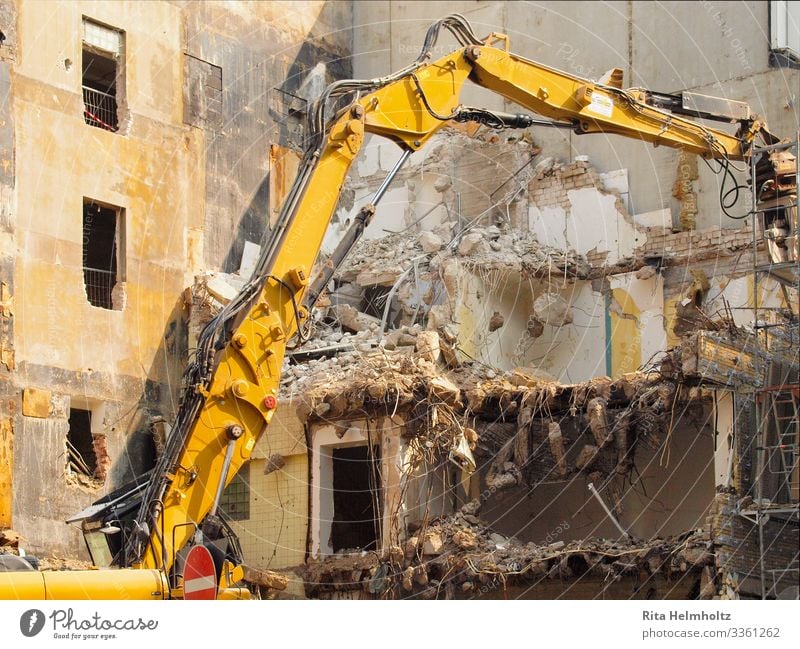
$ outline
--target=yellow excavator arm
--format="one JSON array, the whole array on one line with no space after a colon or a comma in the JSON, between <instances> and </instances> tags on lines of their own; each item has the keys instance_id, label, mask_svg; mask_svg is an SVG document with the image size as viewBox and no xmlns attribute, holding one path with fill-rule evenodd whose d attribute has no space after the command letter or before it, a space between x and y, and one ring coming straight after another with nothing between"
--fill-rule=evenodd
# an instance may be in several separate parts
<instances>
[{"instance_id":1,"label":"yellow excavator arm","mask_svg":"<svg viewBox=\"0 0 800 649\"><path fill-rule=\"evenodd\" d=\"M181 548L218 539L225 524L217 512L221 492L248 459L275 412L286 343L295 336L303 338L310 308L336 267L358 239L390 181L406 158L451 121L480 121L495 128L524 127L539 124L573 129L576 133L610 133L689 151L710 158L738 160L745 158L757 134L772 142L762 122L737 105L741 117L737 134L713 129L690 117L716 117L701 109L680 105L678 113L667 109L678 101L675 96L621 89L621 73L613 70L602 83L582 79L509 53L507 37L496 34L479 41L463 18L453 15L430 26L421 57L401 71L377 80L336 82L327 88L309 115L309 147L268 244L264 246L253 277L201 334L195 358L187 371L185 392L179 413L159 462L141 495L141 504L114 563L121 566L160 571L171 577L173 590L180 586L172 570ZM400 161L368 205L362 209L319 280L311 284L309 275L348 173L367 132L389 138L403 149ZM467 80L493 91L540 116L514 115L460 105L461 88ZM454 34L462 47L436 61L429 60L433 46L442 28ZM9 594L9 584L0 583L0 593Z\"/></svg>"}]
</instances>

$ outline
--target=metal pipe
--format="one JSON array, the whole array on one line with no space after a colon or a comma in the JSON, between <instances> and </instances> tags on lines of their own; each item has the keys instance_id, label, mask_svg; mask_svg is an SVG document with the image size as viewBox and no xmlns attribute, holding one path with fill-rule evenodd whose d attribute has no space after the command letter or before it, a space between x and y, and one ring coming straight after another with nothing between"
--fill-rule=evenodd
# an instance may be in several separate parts
<instances>
[{"instance_id":1,"label":"metal pipe","mask_svg":"<svg viewBox=\"0 0 800 649\"><path fill-rule=\"evenodd\" d=\"M159 570L131 569L120 570L30 571L0 573L0 600L18 599L39 600L93 600L97 599L110 600L161 600L170 598L170 590L165 573Z\"/></svg>"},{"instance_id":2,"label":"metal pipe","mask_svg":"<svg viewBox=\"0 0 800 649\"><path fill-rule=\"evenodd\" d=\"M373 196L371 203L372 205L376 206L387 190L390 184L410 155L412 150L408 149L404 149L399 159L387 175Z\"/></svg>"},{"instance_id":3,"label":"metal pipe","mask_svg":"<svg viewBox=\"0 0 800 649\"><path fill-rule=\"evenodd\" d=\"M776 144L768 145L760 147L754 147L753 150L754 153L767 152L778 150L789 150L793 149L797 147L797 142L790 142L781 142Z\"/></svg>"},{"instance_id":4,"label":"metal pipe","mask_svg":"<svg viewBox=\"0 0 800 649\"><path fill-rule=\"evenodd\" d=\"M230 439L228 442L220 478L217 488L213 505L209 512L209 516L215 516L217 512L219 503L226 483L236 442L236 439Z\"/></svg>"},{"instance_id":5,"label":"metal pipe","mask_svg":"<svg viewBox=\"0 0 800 649\"><path fill-rule=\"evenodd\" d=\"M349 229L345 233L337 246L309 288L304 305L310 310L316 302L322 292L336 271L340 267L364 232L375 212L375 208L385 193L394 178L411 153L411 149L406 149L392 169L384 179L372 197L371 201L360 209Z\"/></svg>"},{"instance_id":6,"label":"metal pipe","mask_svg":"<svg viewBox=\"0 0 800 649\"><path fill-rule=\"evenodd\" d=\"M631 538L631 536L621 525L613 515L592 483L589 483L588 488L591 493L598 501L608 517L614 524L623 536L627 538Z\"/></svg>"}]
</instances>

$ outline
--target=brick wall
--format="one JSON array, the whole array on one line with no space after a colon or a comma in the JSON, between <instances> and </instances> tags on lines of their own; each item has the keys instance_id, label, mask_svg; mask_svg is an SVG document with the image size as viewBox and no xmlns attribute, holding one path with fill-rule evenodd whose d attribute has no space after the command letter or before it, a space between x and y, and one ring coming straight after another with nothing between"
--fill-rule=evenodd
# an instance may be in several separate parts
<instances>
[{"instance_id":1,"label":"brick wall","mask_svg":"<svg viewBox=\"0 0 800 649\"><path fill-rule=\"evenodd\" d=\"M537 207L561 206L567 211L571 207L568 196L568 191L588 187L595 187L602 188L603 184L588 161L577 161L566 165L549 169L539 173L533 178L528 187L530 199Z\"/></svg>"}]
</instances>

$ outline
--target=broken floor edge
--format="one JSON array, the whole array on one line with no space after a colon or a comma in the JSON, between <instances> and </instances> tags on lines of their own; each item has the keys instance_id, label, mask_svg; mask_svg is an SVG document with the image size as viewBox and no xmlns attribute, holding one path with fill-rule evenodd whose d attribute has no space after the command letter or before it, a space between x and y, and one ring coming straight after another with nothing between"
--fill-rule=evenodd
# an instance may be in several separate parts
<instances>
[{"instance_id":1,"label":"broken floor edge","mask_svg":"<svg viewBox=\"0 0 800 649\"><path fill-rule=\"evenodd\" d=\"M406 541L404 546L390 547L382 553L366 552L313 559L303 569L307 597L322 597L344 591L362 591L366 596L395 598L450 599L485 595L487 590L519 585L531 590L547 580L573 583L592 577L605 582L632 578L637 592L647 590L649 582L660 576L673 585L689 576L700 584L697 598L710 599L717 594L715 556L709 530L692 530L666 539L636 540L585 539L566 543L558 541L548 544L523 543L496 533L474 516L460 513L433 521L428 527Z\"/></svg>"}]
</instances>

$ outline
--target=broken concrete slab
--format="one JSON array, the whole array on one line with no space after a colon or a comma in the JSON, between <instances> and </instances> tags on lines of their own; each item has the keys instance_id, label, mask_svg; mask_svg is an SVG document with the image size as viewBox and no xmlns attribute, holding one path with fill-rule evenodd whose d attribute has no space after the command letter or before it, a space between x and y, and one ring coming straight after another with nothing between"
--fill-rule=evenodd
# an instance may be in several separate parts
<instances>
[{"instance_id":1,"label":"broken concrete slab","mask_svg":"<svg viewBox=\"0 0 800 649\"><path fill-rule=\"evenodd\" d=\"M440 339L438 333L434 331L426 331L428 330L417 333L415 341L415 350L419 356L433 363L437 363L441 357Z\"/></svg>"},{"instance_id":2,"label":"broken concrete slab","mask_svg":"<svg viewBox=\"0 0 800 649\"><path fill-rule=\"evenodd\" d=\"M424 231L419 236L419 243L424 253L435 253L442 249L444 242L441 237L434 233L429 231Z\"/></svg>"},{"instance_id":3,"label":"broken concrete slab","mask_svg":"<svg viewBox=\"0 0 800 649\"><path fill-rule=\"evenodd\" d=\"M468 255L478 250L480 245L484 240L484 236L482 232L473 232L465 235L461 240L458 247L458 253L463 256Z\"/></svg>"}]
</instances>

